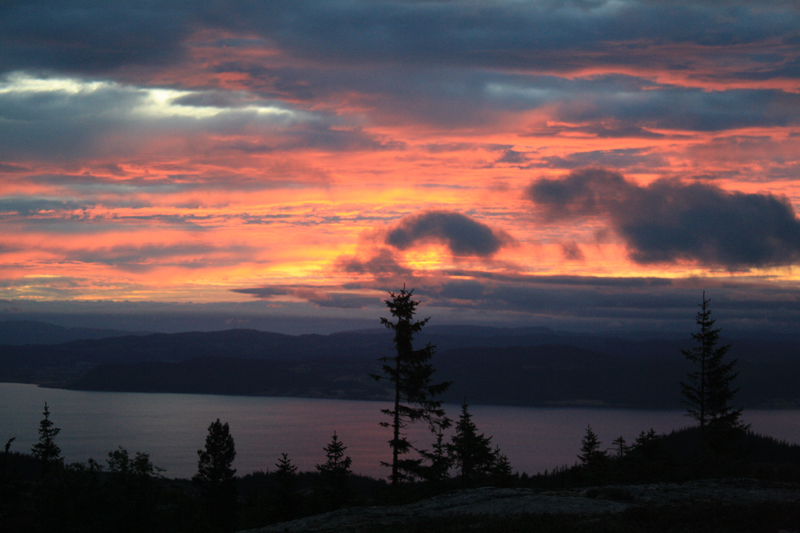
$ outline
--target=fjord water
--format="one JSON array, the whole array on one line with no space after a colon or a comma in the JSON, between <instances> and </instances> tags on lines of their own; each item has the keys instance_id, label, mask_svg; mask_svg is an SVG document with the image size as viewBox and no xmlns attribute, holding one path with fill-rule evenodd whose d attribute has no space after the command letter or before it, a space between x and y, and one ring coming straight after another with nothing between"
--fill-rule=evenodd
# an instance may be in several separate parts
<instances>
[{"instance_id":1,"label":"fjord water","mask_svg":"<svg viewBox=\"0 0 800 533\"><path fill-rule=\"evenodd\" d=\"M238 454L233 465L240 476L258 470L273 470L280 453L285 452L301 470L313 470L314 465L324 461L323 448L335 431L348 448L347 452L353 459L353 472L381 478L388 473L378 462L389 459L389 430L378 426L383 417L378 411L389 406L384 402L291 398L170 394L88 392L47 389L25 384L0 383L0 446L13 436L12 451L28 451L38 438L37 431L44 403L48 403L51 419L61 431L56 440L67 462L84 461L91 457L104 464L107 453L121 446L132 453L139 451L149 454L153 464L166 469L165 476L173 478L191 477L197 470L197 450L203 447L209 424L218 418L229 423ZM611 441L622 434L630 444L640 431L652 428L660 433L690 425L682 411L662 411L592 408L535 408L474 405L469 408L480 431L493 436L493 441L509 458L515 471L533 473L575 462L586 427L589 423L607 447L611 447ZM744 418L755 431L795 443L800 442L800 411L791 410L745 411ZM418 447L427 447L434 439L420 426L411 433ZM455 420L460 412L460 405L446 405L448 415Z\"/></svg>"}]
</instances>

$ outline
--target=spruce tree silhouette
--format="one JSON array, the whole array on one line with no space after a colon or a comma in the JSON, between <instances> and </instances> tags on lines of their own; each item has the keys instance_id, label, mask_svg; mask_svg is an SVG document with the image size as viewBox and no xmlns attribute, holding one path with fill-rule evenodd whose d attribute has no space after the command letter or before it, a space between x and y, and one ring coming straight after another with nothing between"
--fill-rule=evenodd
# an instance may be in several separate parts
<instances>
[{"instance_id":1,"label":"spruce tree silhouette","mask_svg":"<svg viewBox=\"0 0 800 533\"><path fill-rule=\"evenodd\" d=\"M419 450L420 455L427 462L420 467L420 477L425 481L431 484L435 487L441 486L450 479L449 471L453 462L448 450L449 444L444 442L444 430L440 429L435 432L436 439L430 451L426 450Z\"/></svg>"},{"instance_id":2,"label":"spruce tree silhouette","mask_svg":"<svg viewBox=\"0 0 800 533\"><path fill-rule=\"evenodd\" d=\"M327 459L325 463L315 465L319 474L320 490L324 499L330 508L337 509L346 503L350 497L349 477L352 473L350 467L353 461L349 456L345 456L346 446L339 440L335 430L331 441L324 449Z\"/></svg>"},{"instance_id":3,"label":"spruce tree silhouette","mask_svg":"<svg viewBox=\"0 0 800 533\"><path fill-rule=\"evenodd\" d=\"M281 457L276 465L276 475L278 483L278 488L276 496L277 510L277 516L280 521L290 520L296 518L299 514L299 503L298 486L299 480L298 467L291 462L291 460L286 453L281 453Z\"/></svg>"},{"instance_id":4,"label":"spruce tree silhouette","mask_svg":"<svg viewBox=\"0 0 800 533\"><path fill-rule=\"evenodd\" d=\"M736 358L726 362L725 358L732 345L718 346L721 328L714 328L715 320L711 318L710 301L704 293L696 319L699 331L691 335L697 345L689 350L681 350L682 354L695 365L697 369L687 374L688 382L681 382L683 402L688 408L685 416L693 418L699 422L700 458L701 475L711 454L719 456L728 445L746 432L750 427L741 421L742 408L733 408L731 402L739 388L732 388L732 383L739 374L734 370L737 363Z\"/></svg>"},{"instance_id":5,"label":"spruce tree silhouette","mask_svg":"<svg viewBox=\"0 0 800 533\"><path fill-rule=\"evenodd\" d=\"M236 470L231 467L236 455L233 437L230 433L228 423L222 424L218 419L209 426L205 444L205 450L198 450L198 473L191 479L201 486L209 515L212 524L226 532L235 530L236 524L237 490L235 482L235 476Z\"/></svg>"},{"instance_id":6,"label":"spruce tree silhouette","mask_svg":"<svg viewBox=\"0 0 800 533\"><path fill-rule=\"evenodd\" d=\"M578 456L584 474L587 482L592 483L599 483L603 481L606 476L609 458L607 452L601 449L602 443L597 435L589 425L582 440L581 452Z\"/></svg>"},{"instance_id":7,"label":"spruce tree silhouette","mask_svg":"<svg viewBox=\"0 0 800 533\"><path fill-rule=\"evenodd\" d=\"M442 402L433 398L445 392L451 383L447 382L432 384L432 377L435 371L430 361L435 352L435 347L430 344L416 351L413 347L413 338L430 319L415 321L414 316L419 302L412 299L413 289L408 291L403 287L398 294L390 292L391 298L385 302L396 322L381 317L381 323L394 333L395 356L381 358L383 375L370 374L376 381L387 380L394 389L394 408L380 410L392 421L380 422L380 426L392 428L392 438L389 442L392 452L392 463L380 462L392 470L390 476L392 486L396 486L402 481L409 480L420 474L421 459L400 459L414 449L404 432L409 424L418 421L426 422L432 432L448 428L451 422L441 407Z\"/></svg>"},{"instance_id":8,"label":"spruce tree silhouette","mask_svg":"<svg viewBox=\"0 0 800 533\"><path fill-rule=\"evenodd\" d=\"M32 455L41 461L42 467L42 476L44 477L50 474L56 466L60 465L63 461L60 448L55 442L55 438L60 431L60 428L54 427L54 423L49 418L50 412L47 402L44 403L43 418L40 422L38 431L39 435L39 439L37 443L32 446Z\"/></svg>"},{"instance_id":9,"label":"spruce tree silhouette","mask_svg":"<svg viewBox=\"0 0 800 533\"><path fill-rule=\"evenodd\" d=\"M491 437L487 437L483 434L478 434L477 426L472 420L472 416L468 409L468 406L465 401L462 405L462 411L455 426L455 432L448 447L453 464L459 472L459 479L462 484L469 485L475 483L488 477L492 472L499 454L499 449L496 451L491 448Z\"/></svg>"},{"instance_id":10,"label":"spruce tree silhouette","mask_svg":"<svg viewBox=\"0 0 800 533\"><path fill-rule=\"evenodd\" d=\"M577 456L583 466L591 467L604 460L607 456L606 452L600 449L602 443L597 435L589 425L582 440L581 454Z\"/></svg>"}]
</instances>

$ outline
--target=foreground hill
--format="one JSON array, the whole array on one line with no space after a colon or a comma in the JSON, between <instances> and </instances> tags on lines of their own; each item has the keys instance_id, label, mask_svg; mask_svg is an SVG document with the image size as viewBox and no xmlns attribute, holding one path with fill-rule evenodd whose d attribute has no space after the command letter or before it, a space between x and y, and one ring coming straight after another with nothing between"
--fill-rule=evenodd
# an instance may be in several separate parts
<instances>
[{"instance_id":1,"label":"foreground hill","mask_svg":"<svg viewBox=\"0 0 800 533\"><path fill-rule=\"evenodd\" d=\"M385 533L413 531L439 533L468 531L481 532L535 531L542 533L571 531L576 532L606 531L611 532L658 531L662 532L713 531L794 531L800 520L800 509L796 503L800 497L800 486L789 483L775 483L742 479L692 481L685 483L667 483L544 491L515 488L483 488L450 492L422 501L395 507L353 507L251 530L247 533Z\"/></svg>"}]
</instances>

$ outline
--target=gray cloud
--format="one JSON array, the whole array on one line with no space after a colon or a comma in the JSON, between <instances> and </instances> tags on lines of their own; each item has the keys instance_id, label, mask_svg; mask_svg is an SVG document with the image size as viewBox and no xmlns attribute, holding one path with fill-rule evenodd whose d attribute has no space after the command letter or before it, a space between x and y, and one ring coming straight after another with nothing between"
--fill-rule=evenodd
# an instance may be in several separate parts
<instances>
[{"instance_id":1,"label":"gray cloud","mask_svg":"<svg viewBox=\"0 0 800 533\"><path fill-rule=\"evenodd\" d=\"M568 331L600 331L610 335L644 331L677 333L688 341L688 332L694 330L694 317L703 289L711 299L714 315L726 336L758 330L779 333L800 331L800 289L793 283L780 283L755 277L730 279L598 278L594 277L502 275L477 271L457 271L455 275L470 277L472 281L408 280L422 303L423 312L434 317L435 324L474 324L504 326L545 326ZM362 328L378 328L377 318L386 311L379 298L364 297L363 291L397 290L397 281L324 288L332 296L349 292L363 297L364 307L324 307L307 301L325 299L319 289L302 302L281 302L278 306L271 298L252 298L242 302L199 304L160 302L68 301L59 293L53 301L0 300L0 315L5 319L33 319L69 326L85 326L152 331L220 330L236 326L291 333L322 333ZM296 294L298 287L237 288L236 293L271 295ZM0 278L0 287L14 282ZM75 285L65 280L65 287Z\"/></svg>"},{"instance_id":2,"label":"gray cloud","mask_svg":"<svg viewBox=\"0 0 800 533\"><path fill-rule=\"evenodd\" d=\"M276 49L291 60L277 65L245 55L211 67L214 73L242 72L250 76L253 93L294 102L339 101L357 93L369 99L372 119L421 121L452 125L484 123L501 120L493 111L531 109L557 102L561 118L599 136L656 136L649 128L717 130L746 126L797 124L799 96L774 90L737 90L709 91L679 88L629 76L556 77L595 67L624 73L636 70L690 72L699 78L761 80L797 78L800 68L795 53L800 11L792 2L740 2L734 12L716 0L676 3L642 0L622 3L555 0L542 2L466 1L412 2L389 0L367 2L279 1L258 4L248 1L182 3L140 0L111 6L101 2L70 3L53 0L3 2L0 12L0 71L54 72L105 77L147 85L169 66L186 66L193 45L209 50ZM243 99L210 92L183 99L186 104L240 106ZM196 45L188 37L205 29L212 35ZM705 72L710 57L726 68L719 72ZM214 38L216 30L226 37Z\"/></svg>"},{"instance_id":3,"label":"gray cloud","mask_svg":"<svg viewBox=\"0 0 800 533\"><path fill-rule=\"evenodd\" d=\"M319 307L326 308L355 309L361 309L367 307L373 306L378 302L380 302L380 298L363 296L358 295L333 293L334 294L327 294L324 298L308 300Z\"/></svg>"},{"instance_id":4,"label":"gray cloud","mask_svg":"<svg viewBox=\"0 0 800 533\"><path fill-rule=\"evenodd\" d=\"M257 298L264 299L268 299L276 296L285 295L291 293L291 289L284 287L259 287L255 288L249 288L229 289L233 292L243 294L251 295Z\"/></svg>"},{"instance_id":5,"label":"gray cloud","mask_svg":"<svg viewBox=\"0 0 800 533\"><path fill-rule=\"evenodd\" d=\"M498 159L497 159L496 163L505 163L515 165L523 165L529 163L525 153L509 149Z\"/></svg>"},{"instance_id":6,"label":"gray cloud","mask_svg":"<svg viewBox=\"0 0 800 533\"><path fill-rule=\"evenodd\" d=\"M711 298L715 316L727 335L753 330L782 332L795 331L800 323L800 291L795 284L774 285L771 281L757 278L721 279L696 278L676 279L654 278L604 278L577 276L511 276L472 271L461 271L456 274L474 279L425 284L423 280L416 284L416 293L441 324L447 309L455 310L450 321L472 317L478 324L485 317L516 319L527 325L547 325L558 329L631 332L637 330L677 331L686 336L693 327L693 319L703 290Z\"/></svg>"},{"instance_id":7,"label":"gray cloud","mask_svg":"<svg viewBox=\"0 0 800 533\"><path fill-rule=\"evenodd\" d=\"M563 255L565 259L573 261L584 261L585 257L579 245L574 241L563 243L561 245Z\"/></svg>"},{"instance_id":8,"label":"gray cloud","mask_svg":"<svg viewBox=\"0 0 800 533\"><path fill-rule=\"evenodd\" d=\"M526 191L528 198L535 202L547 220L552 221L601 214L608 214L609 210L624 203L626 194L631 186L620 173L602 168L586 168L571 172L567 178L560 180L539 179L530 184Z\"/></svg>"},{"instance_id":9,"label":"gray cloud","mask_svg":"<svg viewBox=\"0 0 800 533\"><path fill-rule=\"evenodd\" d=\"M47 198L31 197L0 197L0 216L16 215L26 217L45 214L49 215L54 214L63 215L71 213L77 210L84 210L93 207L93 205L81 202L66 200L56 200Z\"/></svg>"},{"instance_id":10,"label":"gray cloud","mask_svg":"<svg viewBox=\"0 0 800 533\"><path fill-rule=\"evenodd\" d=\"M661 154L649 154L646 149L631 148L627 149L599 150L588 152L580 152L569 154L563 157L559 156L543 157L543 164L537 165L551 168L574 169L587 166L604 166L628 168L638 167L651 169L667 166L667 162Z\"/></svg>"},{"instance_id":11,"label":"gray cloud","mask_svg":"<svg viewBox=\"0 0 800 533\"><path fill-rule=\"evenodd\" d=\"M401 250L410 248L419 242L438 241L447 245L453 255L458 256L478 256L487 257L493 255L505 244L511 242L511 237L503 232L497 230L493 230L488 226L459 213L447 211L430 211L406 217L387 233L385 240L386 244Z\"/></svg>"},{"instance_id":12,"label":"gray cloud","mask_svg":"<svg viewBox=\"0 0 800 533\"><path fill-rule=\"evenodd\" d=\"M336 288L324 287L300 286L270 286L264 287L231 289L231 292L250 295L261 300L270 300L277 296L291 295L321 308L359 309L380 303L380 299L375 297L343 292L338 292Z\"/></svg>"},{"instance_id":13,"label":"gray cloud","mask_svg":"<svg viewBox=\"0 0 800 533\"><path fill-rule=\"evenodd\" d=\"M661 87L653 91L644 86L635 91L627 91L620 87L613 91L603 91L602 87L596 87L592 95L568 94L558 105L557 116L564 121L576 123L595 122L594 128L608 120L618 121L621 129L634 129L646 126L653 129L713 131L760 126L785 126L799 123L800 117L797 111L800 100L800 95L786 93L778 90L732 89L721 91L710 91L691 88ZM575 105L579 100L583 105ZM674 111L680 108L680 113Z\"/></svg>"},{"instance_id":14,"label":"gray cloud","mask_svg":"<svg viewBox=\"0 0 800 533\"><path fill-rule=\"evenodd\" d=\"M13 1L5 1L0 8L0 46L5 51L0 56L0 70L49 69L68 72L101 73L131 65L165 65L179 60L185 52L181 44L197 24L191 11L178 8L176 3L136 1L110 4L103 2L63 2L56 0Z\"/></svg>"},{"instance_id":15,"label":"gray cloud","mask_svg":"<svg viewBox=\"0 0 800 533\"><path fill-rule=\"evenodd\" d=\"M363 260L357 257L345 257L341 258L337 261L337 265L340 269L350 273L363 274L367 273L379 276L402 275L409 275L411 271L399 263L391 250L382 247L369 258Z\"/></svg>"},{"instance_id":16,"label":"gray cloud","mask_svg":"<svg viewBox=\"0 0 800 533\"><path fill-rule=\"evenodd\" d=\"M613 4L605 1L559 0L532 3L451 1L431 2L377 1L368 2L284 1L257 3L246 1L182 3L140 0L111 5L103 2L63 2L56 0L6 1L0 9L0 44L5 50L0 66L7 69L32 68L93 72L114 70L129 65L163 65L181 60L186 52L182 44L195 29L212 28L257 37L253 39L222 38L216 44L230 48L258 46L263 38L300 58L310 57L328 64L376 63L473 66L503 68L530 68L534 56L538 67L568 69L581 60L579 52L591 50L600 62L654 62L653 55L629 54L625 59L609 52L626 40L646 45L656 38L659 43L696 43L718 47L776 39L791 43L798 26L799 11L788 2L740 2L735 16L721 9L721 3L711 0L682 3L644 1ZM764 58L764 63L775 69L790 69L784 62ZM668 60L677 67L687 60L672 54ZM753 68L751 75L764 75L763 69Z\"/></svg>"},{"instance_id":17,"label":"gray cloud","mask_svg":"<svg viewBox=\"0 0 800 533\"><path fill-rule=\"evenodd\" d=\"M16 160L69 161L113 155L115 159L136 158L176 148L174 142L158 143L154 139L179 137L192 140L184 149L198 157L204 154L268 153L315 149L338 152L394 150L403 149L402 143L378 138L363 131L357 121L321 110L310 112L296 106L250 94L247 104L254 107L243 107L240 93L230 98L226 107L208 107L225 102L218 92L191 91L181 97L178 91L167 106L154 105L150 89L108 82L89 83L82 79L49 78L65 85L84 85L78 89L66 90L62 87L40 83L36 90L23 90L15 84L49 79L10 75L0 79L0 95L0 119L5 124L0 130L0 171L17 171L18 166L11 163ZM266 142L213 140L203 139L208 135L223 137L244 134L248 137L271 138Z\"/></svg>"},{"instance_id":18,"label":"gray cloud","mask_svg":"<svg viewBox=\"0 0 800 533\"><path fill-rule=\"evenodd\" d=\"M627 181L619 173L601 168L586 168L574 171L562 180L541 179L532 182L526 191L527 197L537 205L545 219L552 221L588 216L599 216L607 218L610 225L626 242L632 259L640 263L651 263L690 260L702 264L735 269L793 264L800 260L800 223L787 199L769 194L730 193L714 186L700 183L683 183L676 180L660 179L643 188Z\"/></svg>"},{"instance_id":19,"label":"gray cloud","mask_svg":"<svg viewBox=\"0 0 800 533\"><path fill-rule=\"evenodd\" d=\"M156 244L137 246L118 246L93 250L74 250L65 252L65 258L72 261L111 265L123 270L139 272L166 265L177 265L183 268L207 268L209 257L214 257L215 264L221 265L238 263L241 256L252 254L252 249L241 246L220 247L213 245L199 243L197 244L165 245Z\"/></svg>"}]
</instances>

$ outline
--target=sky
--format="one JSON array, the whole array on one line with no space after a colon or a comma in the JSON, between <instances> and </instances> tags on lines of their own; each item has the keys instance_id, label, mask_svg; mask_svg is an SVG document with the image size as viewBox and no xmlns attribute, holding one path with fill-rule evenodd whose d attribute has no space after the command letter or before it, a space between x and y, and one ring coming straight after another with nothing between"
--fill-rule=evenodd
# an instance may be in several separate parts
<instances>
[{"instance_id":1,"label":"sky","mask_svg":"<svg viewBox=\"0 0 800 533\"><path fill-rule=\"evenodd\" d=\"M35 318L63 324L165 331L249 327L295 333L378 326L389 292L411 287L430 323L549 327L573 330L687 330L705 292L722 329L800 330L800 6L796 1L667 0L217 1L132 0L128 2L5 0L0 13L0 320Z\"/></svg>"}]
</instances>

